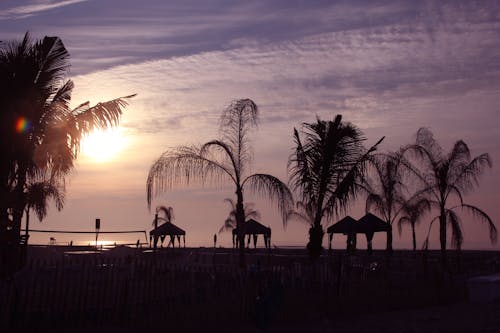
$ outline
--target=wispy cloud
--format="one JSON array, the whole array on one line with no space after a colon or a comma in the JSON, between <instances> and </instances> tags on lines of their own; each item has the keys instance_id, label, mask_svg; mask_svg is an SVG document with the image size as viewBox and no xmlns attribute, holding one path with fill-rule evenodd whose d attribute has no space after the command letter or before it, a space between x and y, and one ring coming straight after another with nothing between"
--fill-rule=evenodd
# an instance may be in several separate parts
<instances>
[{"instance_id":1,"label":"wispy cloud","mask_svg":"<svg viewBox=\"0 0 500 333\"><path fill-rule=\"evenodd\" d=\"M8 18L13 19L17 19L26 18L33 15L50 10L82 2L89 1L87 0L65 0L61 1L37 1L31 4L20 6L18 6L0 10L0 20Z\"/></svg>"},{"instance_id":2,"label":"wispy cloud","mask_svg":"<svg viewBox=\"0 0 500 333\"><path fill-rule=\"evenodd\" d=\"M367 31L359 30L324 33L273 44L259 44L220 51L212 51L199 54L118 67L80 78L86 82L101 82L109 89L120 87L139 92L137 105L143 103L153 124L165 125L165 121L156 121L156 117L177 119L197 116L211 104L215 113L230 99L247 96L253 97L263 106L265 120L299 120L306 113L329 114L333 112L347 112L359 119L365 118L382 122L394 107L412 100L422 103L459 96L479 90L497 91L500 87L500 51L496 41L500 31L498 24L493 22L474 25L463 21L452 26L435 27L431 35L424 25L408 27L399 23ZM403 117L412 112L412 105L406 105L405 110L394 113ZM181 127L183 122L176 121L171 123ZM148 125L150 131L157 130Z\"/></svg>"},{"instance_id":3,"label":"wispy cloud","mask_svg":"<svg viewBox=\"0 0 500 333\"><path fill-rule=\"evenodd\" d=\"M261 107L261 127L254 137L255 170L270 172L286 180L285 167L292 143L291 129L316 118L330 119L337 113L362 128L371 143L385 134L383 149L392 149L409 142L419 126L430 126L445 147L460 138L464 138L475 152L489 151L495 161L500 157L500 149L494 144L500 138L498 103L500 88L500 6L495 2L446 1L309 1L305 2L273 1L234 2L229 0L168 2L159 0L127 1L110 0L105 3L96 1L83 2L78 6L66 6L66 16L48 10L6 9L0 3L0 18L5 18L5 36L20 35L28 27L36 33L61 36L72 55L73 73L76 87L73 97L75 104L90 98L92 103L138 92L125 113L122 124L133 139L121 164L114 165L116 173L107 188L125 188L120 182L129 184L126 190L133 196L144 191L143 184L150 163L166 148L180 144L200 143L216 137L219 112L234 98L250 97ZM98 174L104 174L82 161L82 169L74 184L87 196ZM173 198L184 220L198 220L189 203L190 193ZM491 175L484 189L497 196L498 175ZM199 202L223 202L212 194L204 198L202 190ZM206 228L191 230L193 238L206 236ZM80 1L43 2L47 5L75 4ZM9 19L39 13L26 19ZM500 218L498 209L492 218ZM145 206L138 202L138 211Z\"/></svg>"}]
</instances>

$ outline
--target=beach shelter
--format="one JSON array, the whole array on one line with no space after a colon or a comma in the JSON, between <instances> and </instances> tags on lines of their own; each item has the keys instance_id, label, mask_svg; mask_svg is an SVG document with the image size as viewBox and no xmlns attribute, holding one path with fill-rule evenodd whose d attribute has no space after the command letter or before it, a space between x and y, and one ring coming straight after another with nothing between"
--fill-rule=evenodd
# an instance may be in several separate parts
<instances>
[{"instance_id":1,"label":"beach shelter","mask_svg":"<svg viewBox=\"0 0 500 333\"><path fill-rule=\"evenodd\" d=\"M174 248L175 240L176 236L180 247L181 246L180 241L180 237L183 236L184 248L185 246L185 236L186 232L184 230L169 222L165 222L165 223L150 231L150 242L153 237L155 245L160 237L162 245L167 235L170 236L171 243Z\"/></svg>"},{"instance_id":2,"label":"beach shelter","mask_svg":"<svg viewBox=\"0 0 500 333\"><path fill-rule=\"evenodd\" d=\"M368 212L365 216L358 220L356 228L357 233L364 233L366 236L368 249L367 249L370 254L372 251L372 240L375 232L385 232L387 233L392 230L392 226L378 217Z\"/></svg>"},{"instance_id":3,"label":"beach shelter","mask_svg":"<svg viewBox=\"0 0 500 333\"><path fill-rule=\"evenodd\" d=\"M265 248L270 248L271 234L271 229L265 226L253 219L250 219L245 222L243 227L244 229L244 235L247 236L248 241L247 242L247 248L250 243L250 237L253 237L254 248L256 247L257 239L258 235L263 235ZM236 246L237 242L237 237L239 232L239 228L234 228L232 231L233 242L233 246Z\"/></svg>"},{"instance_id":4,"label":"beach shelter","mask_svg":"<svg viewBox=\"0 0 500 333\"><path fill-rule=\"evenodd\" d=\"M331 250L332 246L333 234L336 233L347 235L347 251L355 249L356 245L356 226L358 222L354 218L347 216L340 220L336 223L332 225L327 228L327 232L329 235L329 249Z\"/></svg>"}]
</instances>

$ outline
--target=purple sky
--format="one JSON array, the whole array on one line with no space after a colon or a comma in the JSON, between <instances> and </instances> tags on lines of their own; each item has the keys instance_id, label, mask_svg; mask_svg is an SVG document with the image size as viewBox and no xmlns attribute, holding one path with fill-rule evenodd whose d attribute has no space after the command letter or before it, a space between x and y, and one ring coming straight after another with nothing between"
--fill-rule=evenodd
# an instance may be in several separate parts
<instances>
[{"instance_id":1,"label":"purple sky","mask_svg":"<svg viewBox=\"0 0 500 333\"><path fill-rule=\"evenodd\" d=\"M496 1L204 1L117 0L14 1L0 1L1 40L20 39L27 29L37 38L53 34L61 37L72 56L71 76L76 85L73 97L75 105L87 100L93 103L137 92L122 120L121 132L125 145L111 161L98 163L82 152L75 172L68 180L67 203L62 213L52 209L44 222L36 227L47 229L92 229L94 218L101 217L103 230L130 229L150 229L152 216L146 208L145 182L149 166L166 149L180 144L201 143L216 138L220 111L233 99L251 97L261 108L261 126L254 136L254 162L252 171L271 173L286 181L286 163L292 147L292 129L319 116L329 120L339 113L365 131L369 144L386 135L381 151L394 149L413 140L416 130L422 126L430 127L446 151L458 139L466 140L474 155L488 151L495 164L500 158L500 3ZM188 245L210 245L213 237L227 215L227 207L222 199L232 196L234 189L223 186L175 188L154 203L175 207L176 223L188 232ZM273 206L248 194L262 214L262 223L273 227L273 242L277 245L305 245L308 227L292 221L285 231ZM482 208L497 222L499 218L500 177L496 165L483 176L479 189L465 200ZM489 244L486 227L464 215L465 248L500 248ZM409 229L400 237L395 233L395 248L410 248ZM356 218L363 216L364 199L360 198L349 214ZM420 245L428 225L428 218L418 229L417 241ZM386 236L375 235L375 247L382 247ZM222 245L230 245L229 233L218 236ZM31 236L38 242L47 243L48 234ZM340 236L335 244L342 248L346 242ZM431 245L437 247L436 228ZM71 238L60 235L57 240L66 241ZM136 241L138 234L126 239Z\"/></svg>"}]
</instances>

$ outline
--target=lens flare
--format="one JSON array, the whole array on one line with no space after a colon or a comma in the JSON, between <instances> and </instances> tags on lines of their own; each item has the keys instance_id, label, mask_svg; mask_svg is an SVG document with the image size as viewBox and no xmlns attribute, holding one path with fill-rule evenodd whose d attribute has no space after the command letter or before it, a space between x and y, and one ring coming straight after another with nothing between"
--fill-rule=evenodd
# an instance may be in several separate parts
<instances>
[{"instance_id":1,"label":"lens flare","mask_svg":"<svg viewBox=\"0 0 500 333\"><path fill-rule=\"evenodd\" d=\"M16 122L15 127L16 132L19 133L27 133L31 128L31 123L28 119L24 117L20 117Z\"/></svg>"}]
</instances>

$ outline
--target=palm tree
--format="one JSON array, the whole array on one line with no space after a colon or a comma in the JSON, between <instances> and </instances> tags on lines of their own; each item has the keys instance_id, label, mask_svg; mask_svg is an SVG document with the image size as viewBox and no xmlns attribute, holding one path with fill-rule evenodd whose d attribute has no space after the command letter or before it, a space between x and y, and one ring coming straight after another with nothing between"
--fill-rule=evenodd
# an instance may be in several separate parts
<instances>
[{"instance_id":1,"label":"palm tree","mask_svg":"<svg viewBox=\"0 0 500 333\"><path fill-rule=\"evenodd\" d=\"M174 219L174 215L173 208L169 206L169 207L161 205L156 207L155 212L156 214L155 219L157 220L161 220L167 223L171 223Z\"/></svg>"},{"instance_id":2,"label":"palm tree","mask_svg":"<svg viewBox=\"0 0 500 333\"><path fill-rule=\"evenodd\" d=\"M49 174L49 179L63 184L65 176L73 169L73 163L79 151L81 139L94 130L117 125L123 109L132 95L91 106L87 101L74 109L70 108L71 94L74 86L72 81L66 79L69 67L69 54L59 37L47 37L33 42L27 32L22 41L3 43L0 48L0 131L1 135L0 152L2 158L0 162L0 220L3 226L10 226L14 231L14 235L19 237L22 216L28 203L26 194L29 184L34 184L41 173ZM0 233L7 230L3 227Z\"/></svg>"},{"instance_id":3,"label":"palm tree","mask_svg":"<svg viewBox=\"0 0 500 333\"><path fill-rule=\"evenodd\" d=\"M371 177L367 177L364 188L367 193L366 204L366 213L373 211L378 213L387 223L391 225L396 221L404 202L402 192L405 188L403 177L402 167L410 165L404 161L401 153L389 153L387 154L377 154L370 159L371 171ZM387 233L387 250L391 253L393 237L391 228Z\"/></svg>"},{"instance_id":4,"label":"palm tree","mask_svg":"<svg viewBox=\"0 0 500 333\"><path fill-rule=\"evenodd\" d=\"M56 208L60 211L64 207L65 193L64 184L57 183L57 179L45 179L43 177L35 182L27 184L25 213L26 215L26 224L25 233L27 237L29 234L29 224L30 210L33 209L40 222L46 217L49 199L53 200Z\"/></svg>"},{"instance_id":5,"label":"palm tree","mask_svg":"<svg viewBox=\"0 0 500 333\"><path fill-rule=\"evenodd\" d=\"M489 154L485 153L472 158L469 148L464 141L458 140L448 154L444 154L438 142L434 139L433 134L428 128L420 128L417 132L415 144L408 146L405 150L415 152L423 164L420 172L415 172L416 177L421 180L424 186L420 193L427 195L431 204L439 209L439 215L431 221L431 226L434 221L439 220L439 231L440 247L443 261L446 257L447 227L451 227L451 243L455 248L460 249L463 241L463 236L460 218L456 210L460 209L470 213L475 217L486 223L489 229L490 242L495 243L497 239L497 230L491 218L483 211L475 206L464 203L463 196L474 189L478 185L479 177L487 166L491 168L492 164Z\"/></svg>"},{"instance_id":6,"label":"palm tree","mask_svg":"<svg viewBox=\"0 0 500 333\"><path fill-rule=\"evenodd\" d=\"M221 139L213 140L199 146L181 146L163 153L158 160L154 162L150 169L147 180L147 202L149 208L154 195L161 193L174 184L189 183L192 179L220 181L229 181L235 186L236 202L236 219L239 232L238 239L240 258L240 266L245 267L243 226L245 222L244 199L244 190L248 188L275 200L282 215L284 224L286 220L286 214L293 201L291 193L286 185L277 178L268 174L259 174L246 175L251 159L251 153L248 136L251 130L257 126L258 116L258 109L256 104L250 99L235 100L223 111L220 124Z\"/></svg>"},{"instance_id":7,"label":"palm tree","mask_svg":"<svg viewBox=\"0 0 500 333\"><path fill-rule=\"evenodd\" d=\"M169 207L162 205L156 207L155 212L155 217L152 223L154 227L155 231L154 240L154 248L156 249L158 239L158 235L156 234L156 230L158 227L158 221L161 220L165 222L166 223L171 223L174 219L174 214L173 209L171 206L167 206ZM162 237L162 245L163 243L164 237Z\"/></svg>"},{"instance_id":8,"label":"palm tree","mask_svg":"<svg viewBox=\"0 0 500 333\"><path fill-rule=\"evenodd\" d=\"M409 224L411 228L412 232L412 237L413 251L416 251L416 234L415 229L416 225L420 222L424 214L425 213L431 210L431 204L427 198L422 198L414 197L404 202L401 209L402 216L398 220L398 229L400 236L402 232L402 228L404 224Z\"/></svg>"},{"instance_id":9,"label":"palm tree","mask_svg":"<svg viewBox=\"0 0 500 333\"><path fill-rule=\"evenodd\" d=\"M308 250L312 258L318 258L322 250L322 241L324 233L322 225L323 218L330 222L333 216L345 211L352 199L356 197L360 188L360 182L364 178L365 164L371 154L381 142L383 138L369 149L365 150L362 143L365 139L357 127L349 123L342 122L342 116L338 114L333 121L323 121L318 118L316 123L304 123L302 134L305 138L303 142L298 131L294 128L294 138L296 146L294 153L290 156L288 164L291 183L294 189L299 192L301 202L306 209L307 215L312 214L313 219L309 234ZM314 213L310 210L314 208Z\"/></svg>"},{"instance_id":10,"label":"palm tree","mask_svg":"<svg viewBox=\"0 0 500 333\"><path fill-rule=\"evenodd\" d=\"M228 216L224 222L223 226L219 230L219 234L225 231L229 231L235 229L237 224L236 217L236 204L233 200L229 198L225 198L224 201L230 204L231 209ZM245 221L251 218L256 218L256 219L260 218L260 213L252 207L254 207L254 203L244 203Z\"/></svg>"}]
</instances>

